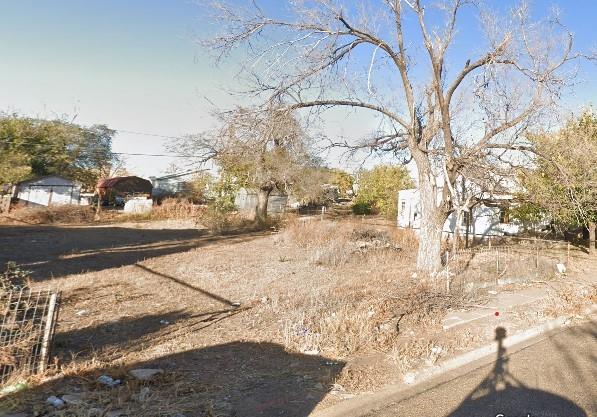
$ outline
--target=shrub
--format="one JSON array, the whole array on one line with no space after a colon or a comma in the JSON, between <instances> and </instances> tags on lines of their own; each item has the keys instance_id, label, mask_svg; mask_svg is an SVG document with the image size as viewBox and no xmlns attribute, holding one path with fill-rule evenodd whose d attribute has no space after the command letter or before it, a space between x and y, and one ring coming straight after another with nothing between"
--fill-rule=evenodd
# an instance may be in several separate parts
<instances>
[{"instance_id":1,"label":"shrub","mask_svg":"<svg viewBox=\"0 0 597 417\"><path fill-rule=\"evenodd\" d=\"M9 261L11 262L7 262L5 271L0 274L0 293L7 291L18 290L29 287L30 272L19 268L15 262Z\"/></svg>"},{"instance_id":2,"label":"shrub","mask_svg":"<svg viewBox=\"0 0 597 417\"><path fill-rule=\"evenodd\" d=\"M383 165L379 165L369 171L364 171L360 173L358 193L355 202L355 206L360 204L369 207L379 213L389 218L395 218L397 213L397 195L400 190L413 187L413 183L405 167L401 166ZM354 214L370 214L366 212L356 213Z\"/></svg>"},{"instance_id":3,"label":"shrub","mask_svg":"<svg viewBox=\"0 0 597 417\"><path fill-rule=\"evenodd\" d=\"M205 206L193 204L191 201L185 199L167 198L162 201L161 204L152 206L151 219L174 219L179 220L196 218L202 216L206 209Z\"/></svg>"},{"instance_id":4,"label":"shrub","mask_svg":"<svg viewBox=\"0 0 597 417\"><path fill-rule=\"evenodd\" d=\"M55 206L17 209L11 213L11 216L23 222L37 224L66 223L83 223L92 222L94 218L95 212L92 206L60 205Z\"/></svg>"},{"instance_id":5,"label":"shrub","mask_svg":"<svg viewBox=\"0 0 597 417\"><path fill-rule=\"evenodd\" d=\"M372 206L371 202L358 201L353 204L352 209L354 214L359 215L368 215L372 214Z\"/></svg>"}]
</instances>

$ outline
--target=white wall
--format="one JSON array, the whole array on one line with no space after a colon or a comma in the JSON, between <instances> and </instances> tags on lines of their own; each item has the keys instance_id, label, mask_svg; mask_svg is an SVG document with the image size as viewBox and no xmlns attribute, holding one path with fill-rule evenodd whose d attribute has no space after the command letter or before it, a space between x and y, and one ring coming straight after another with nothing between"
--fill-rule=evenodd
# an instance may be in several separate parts
<instances>
[{"instance_id":1,"label":"white wall","mask_svg":"<svg viewBox=\"0 0 597 417\"><path fill-rule=\"evenodd\" d=\"M505 231L510 234L515 234L519 232L519 226L511 223L500 223L500 209L497 207L492 207L481 205L474 208L472 215L472 219L470 233L478 236L503 235ZM399 227L419 229L421 216L419 191L417 189L401 190L398 195L398 214L397 223ZM466 232L466 227L462 218L459 225L456 224L456 213L452 213L448 218L444 224L443 231L447 233L453 233L457 227L462 235Z\"/></svg>"},{"instance_id":2,"label":"white wall","mask_svg":"<svg viewBox=\"0 0 597 417\"><path fill-rule=\"evenodd\" d=\"M237 193L235 197L235 206L241 211L254 212L258 201L256 192L241 188ZM268 214L279 214L283 213L288 201L288 196L275 194L270 194L268 201L268 205L267 210Z\"/></svg>"},{"instance_id":3,"label":"white wall","mask_svg":"<svg viewBox=\"0 0 597 417\"><path fill-rule=\"evenodd\" d=\"M27 204L44 206L66 204L79 204L81 186L71 180L55 176L48 176L18 184L15 191L15 196L20 200Z\"/></svg>"}]
</instances>

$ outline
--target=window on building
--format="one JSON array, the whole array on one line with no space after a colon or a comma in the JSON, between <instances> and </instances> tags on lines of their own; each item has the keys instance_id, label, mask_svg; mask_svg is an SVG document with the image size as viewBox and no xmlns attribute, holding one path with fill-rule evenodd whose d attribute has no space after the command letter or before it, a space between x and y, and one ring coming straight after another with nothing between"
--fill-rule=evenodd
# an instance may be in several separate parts
<instances>
[{"instance_id":1,"label":"window on building","mask_svg":"<svg viewBox=\"0 0 597 417\"><path fill-rule=\"evenodd\" d=\"M461 221L461 225L466 227L469 223L470 213L469 211L464 211L462 214Z\"/></svg>"},{"instance_id":2,"label":"window on building","mask_svg":"<svg viewBox=\"0 0 597 417\"><path fill-rule=\"evenodd\" d=\"M500 208L499 219L501 224L502 223L510 223L510 212L509 208L505 207L506 208Z\"/></svg>"}]
</instances>

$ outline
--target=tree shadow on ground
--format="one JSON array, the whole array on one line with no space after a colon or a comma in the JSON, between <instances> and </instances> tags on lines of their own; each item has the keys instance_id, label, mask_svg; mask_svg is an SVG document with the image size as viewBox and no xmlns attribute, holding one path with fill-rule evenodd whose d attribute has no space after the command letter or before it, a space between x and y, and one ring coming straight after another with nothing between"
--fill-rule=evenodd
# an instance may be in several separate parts
<instances>
[{"instance_id":1,"label":"tree shadow on ground","mask_svg":"<svg viewBox=\"0 0 597 417\"><path fill-rule=\"evenodd\" d=\"M84 358L96 355L111 359L118 356L123 352L138 352L149 347L192 333L197 333L204 329L248 310L251 307L237 308L232 308L194 313L183 311L174 311L169 313L120 318L116 320L78 329L63 331L59 328L55 338L52 355L62 363L66 362L74 356Z\"/></svg>"},{"instance_id":2,"label":"tree shadow on ground","mask_svg":"<svg viewBox=\"0 0 597 417\"><path fill-rule=\"evenodd\" d=\"M90 409L98 409L101 415L117 410L128 416L196 416L243 417L272 416L307 417L328 393L345 364L319 356L291 353L279 344L235 341L234 342L177 352L148 360L131 361L123 365L92 368L87 367L77 372L71 370L66 376L4 398L0 411L21 412L31 415L50 395L61 396L74 393L80 396L81 404L69 404L65 409L56 410L46 406L45 416L87 416ZM169 336L160 325L158 317L150 316L106 324L96 327L61 334L58 339L65 344L61 349L76 350L89 343L94 348L112 348L131 355L131 343L150 346L144 342L152 340L152 348ZM135 380L127 371L139 368L162 369L163 373L148 381ZM97 382L99 375L106 375L122 381L117 387L109 387ZM190 318L175 311L169 318L186 322ZM105 334L107 329L110 334L102 340L98 335ZM121 337L112 337L113 330ZM130 332L124 338L123 332Z\"/></svg>"},{"instance_id":3,"label":"tree shadow on ground","mask_svg":"<svg viewBox=\"0 0 597 417\"><path fill-rule=\"evenodd\" d=\"M496 340L498 344L498 352L496 361L493 369L490 373L462 402L448 417L498 417L521 416L564 417L587 417L586 412L581 408L571 401L558 395L541 390L528 387L508 371L508 359L503 342L506 337L506 330L499 326L496 330Z\"/></svg>"},{"instance_id":4,"label":"tree shadow on ground","mask_svg":"<svg viewBox=\"0 0 597 417\"><path fill-rule=\"evenodd\" d=\"M179 230L163 229L142 229L113 227L0 226L0 267L9 261L14 261L24 269L32 271L32 278L38 282L49 278L100 270L134 264L139 261L149 258L187 251L196 248L225 242L229 244L244 242L268 234L264 232L249 231L217 236L207 235L207 231L196 229L183 229Z\"/></svg>"}]
</instances>

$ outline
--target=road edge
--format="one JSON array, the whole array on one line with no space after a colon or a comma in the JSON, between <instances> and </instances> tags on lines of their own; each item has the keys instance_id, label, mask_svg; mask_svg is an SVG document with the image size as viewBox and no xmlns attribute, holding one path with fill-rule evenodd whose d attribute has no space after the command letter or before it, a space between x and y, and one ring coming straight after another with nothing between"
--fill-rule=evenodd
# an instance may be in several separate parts
<instances>
[{"instance_id":1,"label":"road edge","mask_svg":"<svg viewBox=\"0 0 597 417\"><path fill-rule=\"evenodd\" d=\"M387 385L377 392L369 394L363 394L347 400L315 413L311 414L311 417L353 417L360 416L367 412L371 411L394 396L410 391L422 384L447 373L466 366L497 353L497 343L493 342L462 354L435 365L424 367L406 374L412 382L408 384L404 383L397 383ZM572 316L560 316L554 319L540 324L508 337L504 339L503 346L507 348L523 343L544 334L569 325ZM597 312L597 303L585 310L584 315L591 315Z\"/></svg>"}]
</instances>

